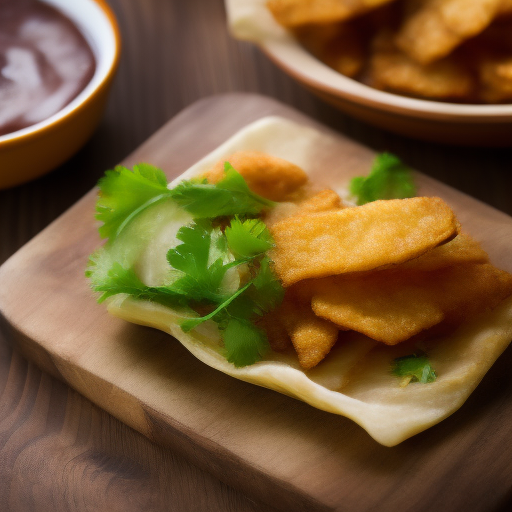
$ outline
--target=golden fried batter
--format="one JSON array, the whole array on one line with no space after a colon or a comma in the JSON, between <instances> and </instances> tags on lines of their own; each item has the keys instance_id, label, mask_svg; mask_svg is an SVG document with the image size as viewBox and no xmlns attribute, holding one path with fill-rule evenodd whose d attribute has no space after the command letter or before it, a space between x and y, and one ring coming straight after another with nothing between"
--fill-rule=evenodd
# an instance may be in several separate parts
<instances>
[{"instance_id":1,"label":"golden fried batter","mask_svg":"<svg viewBox=\"0 0 512 512\"><path fill-rule=\"evenodd\" d=\"M499 13L504 0L427 0L422 2L418 8L415 4L411 11L411 15L404 22L396 38L396 43L398 47L418 63L425 65L446 56L465 40L478 34L488 26ZM412 0L414 4L417 0Z\"/></svg>"},{"instance_id":2,"label":"golden fried batter","mask_svg":"<svg viewBox=\"0 0 512 512\"><path fill-rule=\"evenodd\" d=\"M244 178L252 191L268 199L275 201L285 201L291 196L303 185L308 181L308 177L302 169L289 161L256 151L245 151L235 153L217 163L211 170L207 171L204 175L210 183L216 183L224 177L224 164L227 160Z\"/></svg>"},{"instance_id":3,"label":"golden fried batter","mask_svg":"<svg viewBox=\"0 0 512 512\"><path fill-rule=\"evenodd\" d=\"M270 230L277 246L270 255L275 264L275 270L285 287L304 279L373 269L387 265L400 263L416 257L449 240L457 234L459 225L451 209L440 198L418 198L376 201L359 207L313 213L307 219L302 215L293 216L271 226Z\"/></svg>"}]
</instances>

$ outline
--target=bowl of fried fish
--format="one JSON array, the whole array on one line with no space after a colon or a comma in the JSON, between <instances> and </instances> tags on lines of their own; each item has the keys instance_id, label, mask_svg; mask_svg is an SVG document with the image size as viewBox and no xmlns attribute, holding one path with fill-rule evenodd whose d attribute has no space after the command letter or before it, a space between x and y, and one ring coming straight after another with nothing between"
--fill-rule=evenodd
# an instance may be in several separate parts
<instances>
[{"instance_id":1,"label":"bowl of fried fish","mask_svg":"<svg viewBox=\"0 0 512 512\"><path fill-rule=\"evenodd\" d=\"M283 70L320 97L344 112L371 124L403 135L443 143L490 146L506 146L511 144L512 106L512 0L328 0L321 2L306 0L226 0L229 29L235 38L255 43Z\"/></svg>"}]
</instances>

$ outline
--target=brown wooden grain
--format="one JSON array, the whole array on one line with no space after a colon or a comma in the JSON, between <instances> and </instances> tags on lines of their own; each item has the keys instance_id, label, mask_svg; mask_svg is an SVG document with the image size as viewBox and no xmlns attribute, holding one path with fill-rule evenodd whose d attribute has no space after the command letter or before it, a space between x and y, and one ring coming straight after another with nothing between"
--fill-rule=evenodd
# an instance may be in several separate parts
<instances>
[{"instance_id":1,"label":"brown wooden grain","mask_svg":"<svg viewBox=\"0 0 512 512\"><path fill-rule=\"evenodd\" d=\"M231 40L225 29L223 0L109 0L119 19L124 42L121 64L102 126L79 154L51 174L32 183L0 193L0 263L6 259L90 189L104 170L118 163L164 123L193 101L214 94L239 90L267 94L288 103L374 149L393 151L414 167L512 215L511 150L460 148L429 144L389 134L343 116L298 86L250 45ZM11 335L2 323L0 346L0 510L122 510L231 511L268 510L190 464L173 449L156 446L13 352L8 346ZM453 476L473 476L479 472L485 481L489 466L500 463L507 465L506 453L491 453L483 460L477 447L496 433L496 427L507 414L505 407L509 384L510 350L468 403L471 414L460 414L452 421L469 424L464 429L476 449L468 451L466 464L452 467ZM512 499L512 478L506 471L490 484L488 495L475 496L471 477L462 493L493 510L510 510ZM446 506L454 502L453 480L437 481L435 468L431 468L432 494L440 496ZM356 475L362 466L378 467L386 455L370 450L353 459L352 468ZM384 502L401 510L419 500L406 489L403 494L390 495ZM498 412L483 438L476 435L480 419L491 406ZM499 502L492 492L492 484L511 489ZM449 443L454 427L439 426ZM434 447L440 456L446 453L443 444ZM500 437L506 447L510 436ZM391 468L400 462L390 460ZM409 447L417 450L414 440Z\"/></svg>"}]
</instances>

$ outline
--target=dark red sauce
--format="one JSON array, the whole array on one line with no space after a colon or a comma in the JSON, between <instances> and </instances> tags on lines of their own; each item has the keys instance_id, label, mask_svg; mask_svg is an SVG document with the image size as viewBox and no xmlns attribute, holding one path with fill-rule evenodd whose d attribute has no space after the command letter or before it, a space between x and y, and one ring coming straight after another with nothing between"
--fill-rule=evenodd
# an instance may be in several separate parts
<instances>
[{"instance_id":1,"label":"dark red sauce","mask_svg":"<svg viewBox=\"0 0 512 512\"><path fill-rule=\"evenodd\" d=\"M93 53L85 38L71 20L51 6L36 0L0 0L0 135L4 135L32 125L44 120L56 113L72 101L89 83L94 73L96 65Z\"/></svg>"}]
</instances>

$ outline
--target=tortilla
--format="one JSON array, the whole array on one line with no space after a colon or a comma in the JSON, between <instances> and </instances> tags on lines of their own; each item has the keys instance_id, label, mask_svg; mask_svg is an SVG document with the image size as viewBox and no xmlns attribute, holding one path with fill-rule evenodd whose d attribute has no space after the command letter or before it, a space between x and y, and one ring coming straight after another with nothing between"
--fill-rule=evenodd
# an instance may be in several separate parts
<instances>
[{"instance_id":1,"label":"tortilla","mask_svg":"<svg viewBox=\"0 0 512 512\"><path fill-rule=\"evenodd\" d=\"M157 328L172 335L196 357L208 365L233 377L289 395L320 409L350 418L364 428L378 442L387 446L393 446L439 422L454 412L461 406L512 339L512 298L508 298L493 310L465 324L459 330L420 347L427 350L429 358L438 375L437 381L427 384L412 383L405 387L400 387L398 379L388 371L393 358L409 354L418 348L417 342L411 341L389 347L356 333L343 333L343 342L336 345L325 360L312 370L306 371L300 368L297 356L290 351L268 353L265 359L251 366L236 368L225 359L216 326L207 322L185 334L177 324L179 313L163 306L124 295L116 295L107 300L109 312L128 321ZM306 171L323 169L318 153L336 144L337 139L313 129L279 118L265 118L248 126L191 168L171 184L202 174L220 160L236 151L245 150L263 151L277 157L288 159ZM162 273L149 268L161 264L160 254L147 254L144 261L150 275L158 275ZM155 247L169 247L162 239ZM172 237L163 230L161 235ZM344 163L340 162L341 173Z\"/></svg>"}]
</instances>

